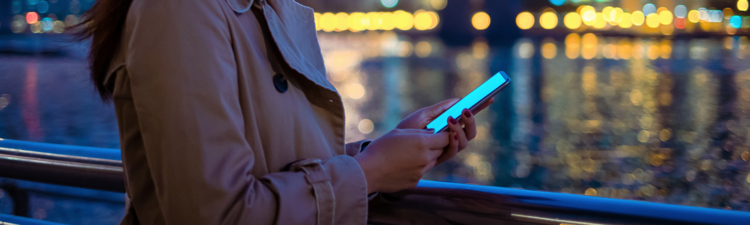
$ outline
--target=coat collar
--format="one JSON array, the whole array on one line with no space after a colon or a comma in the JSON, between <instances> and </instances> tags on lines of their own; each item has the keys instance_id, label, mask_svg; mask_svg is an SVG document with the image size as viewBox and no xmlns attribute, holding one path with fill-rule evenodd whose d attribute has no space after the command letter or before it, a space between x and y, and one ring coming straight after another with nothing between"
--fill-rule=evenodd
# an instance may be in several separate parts
<instances>
[{"instance_id":1,"label":"coat collar","mask_svg":"<svg viewBox=\"0 0 750 225\"><path fill-rule=\"evenodd\" d=\"M254 4L262 9L265 18L269 28L271 35L279 49L284 59L289 65L293 69L303 75L314 83L331 91L336 92L335 88L327 79L326 72L320 47L318 42L314 19L314 11L310 8L302 5L293 0L255 0L255 4L253 0L226 0L232 9L237 13L244 13Z\"/></svg>"}]
</instances>

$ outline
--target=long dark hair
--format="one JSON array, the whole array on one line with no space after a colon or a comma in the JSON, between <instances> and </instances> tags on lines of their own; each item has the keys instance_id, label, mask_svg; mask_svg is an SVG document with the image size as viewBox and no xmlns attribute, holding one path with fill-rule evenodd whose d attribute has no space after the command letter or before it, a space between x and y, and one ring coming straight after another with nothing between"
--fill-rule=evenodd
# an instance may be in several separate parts
<instances>
[{"instance_id":1,"label":"long dark hair","mask_svg":"<svg viewBox=\"0 0 750 225\"><path fill-rule=\"evenodd\" d=\"M112 95L112 87L107 87L104 83L111 61L115 55L120 45L122 33L130 6L133 0L98 0L89 10L85 12L81 23L68 29L77 36L79 41L90 38L92 39L90 51L88 56L90 75L96 89L104 101L111 99Z\"/></svg>"}]
</instances>

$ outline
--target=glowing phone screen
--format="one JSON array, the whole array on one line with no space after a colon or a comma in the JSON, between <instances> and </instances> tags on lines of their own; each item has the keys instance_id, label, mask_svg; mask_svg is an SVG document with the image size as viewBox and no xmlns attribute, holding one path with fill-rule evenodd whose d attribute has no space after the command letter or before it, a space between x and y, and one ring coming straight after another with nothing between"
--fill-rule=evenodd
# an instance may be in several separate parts
<instances>
[{"instance_id":1,"label":"glowing phone screen","mask_svg":"<svg viewBox=\"0 0 750 225\"><path fill-rule=\"evenodd\" d=\"M427 129L434 129L436 133L439 132L448 125L447 121L449 116L456 118L460 117L463 109L470 109L508 81L504 76L498 73L466 96L426 126Z\"/></svg>"}]
</instances>

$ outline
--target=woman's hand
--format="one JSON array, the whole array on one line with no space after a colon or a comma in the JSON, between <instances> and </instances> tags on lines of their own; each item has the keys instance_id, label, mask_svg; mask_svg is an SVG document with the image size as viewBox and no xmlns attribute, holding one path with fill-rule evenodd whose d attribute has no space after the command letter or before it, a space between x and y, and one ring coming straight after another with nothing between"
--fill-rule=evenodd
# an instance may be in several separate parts
<instances>
[{"instance_id":1,"label":"woman's hand","mask_svg":"<svg viewBox=\"0 0 750 225\"><path fill-rule=\"evenodd\" d=\"M355 158L364 172L367 182L368 193L379 192L394 192L414 187L426 172L437 164L438 157L442 155L443 151L449 144L449 132L442 132L435 135L433 130L417 129L394 129L369 144L366 150L356 155Z\"/></svg>"},{"instance_id":2,"label":"woman's hand","mask_svg":"<svg viewBox=\"0 0 750 225\"><path fill-rule=\"evenodd\" d=\"M494 97L477 108L472 112L467 109L463 111L459 122L457 118L448 118L448 125L450 132L450 144L438 159L437 164L444 162L455 156L459 152L467 147L469 141L476 137L476 124L473 115L482 110L494 102ZM446 100L432 106L423 108L409 115L397 125L397 129L425 129L426 125L431 122L456 103L459 99L455 98Z\"/></svg>"}]
</instances>

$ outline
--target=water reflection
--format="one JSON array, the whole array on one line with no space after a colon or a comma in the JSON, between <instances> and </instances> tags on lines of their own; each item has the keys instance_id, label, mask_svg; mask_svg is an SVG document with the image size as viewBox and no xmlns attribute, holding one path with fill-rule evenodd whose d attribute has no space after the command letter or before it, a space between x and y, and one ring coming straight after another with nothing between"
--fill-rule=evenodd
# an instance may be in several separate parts
<instances>
[{"instance_id":1,"label":"water reflection","mask_svg":"<svg viewBox=\"0 0 750 225\"><path fill-rule=\"evenodd\" d=\"M345 98L348 140L375 138L395 126L399 119L416 109L452 97L461 97L477 86L496 70L507 70L514 82L501 95L499 101L487 112L477 115L479 135L468 149L426 175L429 179L601 196L750 211L749 148L748 111L750 107L750 68L746 37L702 39L610 37L587 33L557 37L520 39L508 46L490 46L480 37L469 47L449 48L434 40L415 40L389 32L361 34L319 35L332 81ZM352 83L362 86L362 90L350 91Z\"/></svg>"}]
</instances>

